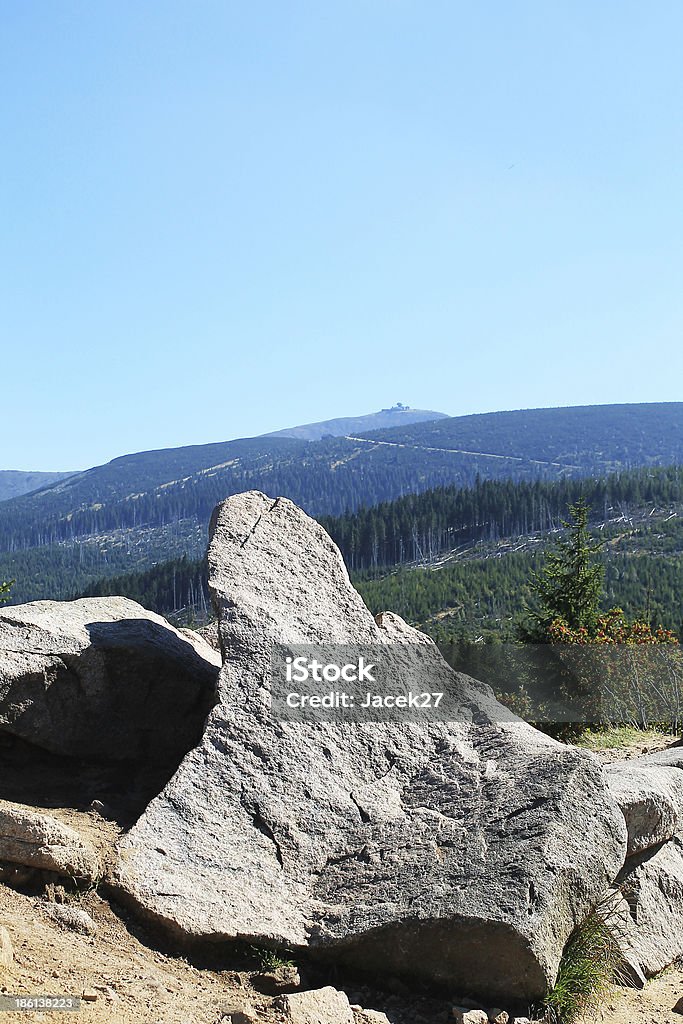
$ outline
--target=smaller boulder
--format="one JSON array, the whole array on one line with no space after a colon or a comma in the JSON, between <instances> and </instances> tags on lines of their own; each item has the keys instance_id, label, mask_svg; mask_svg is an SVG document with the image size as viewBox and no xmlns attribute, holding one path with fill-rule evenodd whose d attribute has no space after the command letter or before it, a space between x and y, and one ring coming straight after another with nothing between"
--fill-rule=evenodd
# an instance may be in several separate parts
<instances>
[{"instance_id":1,"label":"smaller boulder","mask_svg":"<svg viewBox=\"0 0 683 1024\"><path fill-rule=\"evenodd\" d=\"M627 857L659 844L673 837L683 824L683 771L674 767L638 761L620 762L607 766L606 773L609 786L624 815L628 831Z\"/></svg>"},{"instance_id":2,"label":"smaller boulder","mask_svg":"<svg viewBox=\"0 0 683 1024\"><path fill-rule=\"evenodd\" d=\"M647 850L628 859L615 884L618 893L610 914L610 927L621 949L625 966L635 972L634 984L639 984L638 970L646 978L650 978L683 956L683 930L680 925L683 915L683 838L678 836L653 850Z\"/></svg>"},{"instance_id":3,"label":"smaller boulder","mask_svg":"<svg viewBox=\"0 0 683 1024\"><path fill-rule=\"evenodd\" d=\"M238 1007L228 1009L227 1012L223 1009L223 1015L220 1019L220 1024L257 1024L258 1016L256 1012L250 1004L246 1003Z\"/></svg>"},{"instance_id":4,"label":"smaller boulder","mask_svg":"<svg viewBox=\"0 0 683 1024\"><path fill-rule=\"evenodd\" d=\"M354 1020L354 1024L392 1024L385 1013L373 1009L353 1008Z\"/></svg>"},{"instance_id":5,"label":"smaller boulder","mask_svg":"<svg viewBox=\"0 0 683 1024\"><path fill-rule=\"evenodd\" d=\"M632 761L633 765L656 765L674 767L683 770L683 745L676 745L665 749L650 753Z\"/></svg>"},{"instance_id":6,"label":"smaller boulder","mask_svg":"<svg viewBox=\"0 0 683 1024\"><path fill-rule=\"evenodd\" d=\"M72 829L46 814L37 812L25 806L0 800L0 860L89 882L97 879L102 874L99 859L93 846Z\"/></svg>"},{"instance_id":7,"label":"smaller boulder","mask_svg":"<svg viewBox=\"0 0 683 1024\"><path fill-rule=\"evenodd\" d=\"M285 995L281 997L280 1005L289 1024L354 1024L354 1016L347 996L330 985L319 989Z\"/></svg>"},{"instance_id":8,"label":"smaller boulder","mask_svg":"<svg viewBox=\"0 0 683 1024\"><path fill-rule=\"evenodd\" d=\"M453 1009L453 1016L457 1024L489 1024L489 1018L486 1011L477 1009L468 1009L464 1007L456 1006Z\"/></svg>"},{"instance_id":9,"label":"smaller boulder","mask_svg":"<svg viewBox=\"0 0 683 1024\"><path fill-rule=\"evenodd\" d=\"M80 908L56 903L49 903L43 906L44 913L53 921L71 930L83 935L94 936L97 932L97 925L89 914Z\"/></svg>"},{"instance_id":10,"label":"smaller boulder","mask_svg":"<svg viewBox=\"0 0 683 1024\"><path fill-rule=\"evenodd\" d=\"M272 996L294 992L301 988L301 980L297 968L293 965L282 965L271 970L257 974L252 979L253 987L263 994Z\"/></svg>"}]
</instances>

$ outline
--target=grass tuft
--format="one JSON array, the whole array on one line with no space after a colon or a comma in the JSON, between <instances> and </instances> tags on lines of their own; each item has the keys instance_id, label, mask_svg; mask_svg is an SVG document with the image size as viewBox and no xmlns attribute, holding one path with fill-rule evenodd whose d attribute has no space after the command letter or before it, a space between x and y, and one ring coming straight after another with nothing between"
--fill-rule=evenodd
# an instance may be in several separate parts
<instances>
[{"instance_id":1,"label":"grass tuft","mask_svg":"<svg viewBox=\"0 0 683 1024\"><path fill-rule=\"evenodd\" d=\"M261 970L266 971L273 971L280 967L295 967L295 961L284 957L280 952L255 946L251 946L251 950L259 962Z\"/></svg>"},{"instance_id":2,"label":"grass tuft","mask_svg":"<svg viewBox=\"0 0 683 1024\"><path fill-rule=\"evenodd\" d=\"M555 986L544 1001L545 1019L551 1024L573 1024L581 1018L596 1012L606 997L610 994L613 984L617 980L622 959L609 919L612 905L608 899L597 906L581 925L575 929L566 946L561 961Z\"/></svg>"}]
</instances>

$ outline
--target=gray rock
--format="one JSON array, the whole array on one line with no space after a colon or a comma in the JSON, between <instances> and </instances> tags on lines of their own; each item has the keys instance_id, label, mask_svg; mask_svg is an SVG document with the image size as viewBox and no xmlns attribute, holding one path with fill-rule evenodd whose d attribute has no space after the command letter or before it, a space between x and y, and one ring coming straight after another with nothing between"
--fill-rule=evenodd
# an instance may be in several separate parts
<instances>
[{"instance_id":1,"label":"gray rock","mask_svg":"<svg viewBox=\"0 0 683 1024\"><path fill-rule=\"evenodd\" d=\"M220 701L209 717L201 744L187 755L176 774L121 843L115 882L122 897L179 937L240 939L266 946L307 947L309 954L388 974L415 974L468 991L476 984L487 999L540 999L554 980L565 941L619 871L626 852L626 827L596 757L550 739L504 711L486 685L451 672L431 641L388 613L375 622L350 582L339 551L321 527L288 501L251 492L229 498L213 514L209 552L210 584L219 616L224 663L219 682ZM389 644L397 665L420 649L429 690L454 690L459 719L450 723L287 723L270 714L270 656L273 642Z\"/></svg>"},{"instance_id":2,"label":"gray rock","mask_svg":"<svg viewBox=\"0 0 683 1024\"><path fill-rule=\"evenodd\" d=\"M676 837L662 845L630 858L615 882L617 896L610 924L621 948L625 964L637 972L633 983L638 985L638 969L646 979L654 976L683 955L683 838Z\"/></svg>"},{"instance_id":3,"label":"gray rock","mask_svg":"<svg viewBox=\"0 0 683 1024\"><path fill-rule=\"evenodd\" d=\"M683 770L683 745L677 743L677 745L658 751L653 752L633 760L631 763L635 765L657 765L674 767Z\"/></svg>"},{"instance_id":4,"label":"gray rock","mask_svg":"<svg viewBox=\"0 0 683 1024\"><path fill-rule=\"evenodd\" d=\"M488 1020L493 1024L508 1024L510 1017L509 1013L505 1010L497 1007L488 1010Z\"/></svg>"},{"instance_id":5,"label":"gray rock","mask_svg":"<svg viewBox=\"0 0 683 1024\"><path fill-rule=\"evenodd\" d=\"M353 1012L354 1024L391 1024L391 1022L385 1013L372 1009L357 1008L352 1007Z\"/></svg>"},{"instance_id":6,"label":"gray rock","mask_svg":"<svg viewBox=\"0 0 683 1024\"><path fill-rule=\"evenodd\" d=\"M98 856L93 846L72 829L46 814L37 812L27 807L0 800L0 860L87 881L96 880L102 874Z\"/></svg>"},{"instance_id":7,"label":"gray rock","mask_svg":"<svg viewBox=\"0 0 683 1024\"><path fill-rule=\"evenodd\" d=\"M222 1024L257 1024L258 1019L258 1015L250 1004L244 1002L239 1006L234 1008L230 1008L226 1011L222 1004L221 1009L223 1015L220 1020Z\"/></svg>"},{"instance_id":8,"label":"gray rock","mask_svg":"<svg viewBox=\"0 0 683 1024\"><path fill-rule=\"evenodd\" d=\"M486 1011L475 1009L469 1009L458 1006L453 1006L453 1018L457 1024L488 1024L489 1018Z\"/></svg>"},{"instance_id":9,"label":"gray rock","mask_svg":"<svg viewBox=\"0 0 683 1024\"><path fill-rule=\"evenodd\" d=\"M252 985L261 993L272 996L297 991L301 986L301 980L297 967L288 965L282 965L272 970L262 972L252 977Z\"/></svg>"},{"instance_id":10,"label":"gray rock","mask_svg":"<svg viewBox=\"0 0 683 1024\"><path fill-rule=\"evenodd\" d=\"M330 986L323 988L281 996L279 1003L284 1012L287 1021L293 1024L353 1024L354 1016L346 995Z\"/></svg>"},{"instance_id":11,"label":"gray rock","mask_svg":"<svg viewBox=\"0 0 683 1024\"><path fill-rule=\"evenodd\" d=\"M90 915L79 907L54 903L48 903L41 906L44 912L51 920L69 929L83 935L94 936L97 932L97 925Z\"/></svg>"},{"instance_id":12,"label":"gray rock","mask_svg":"<svg viewBox=\"0 0 683 1024\"><path fill-rule=\"evenodd\" d=\"M13 949L10 937L6 929L0 925L0 966L9 969L13 963Z\"/></svg>"},{"instance_id":13,"label":"gray rock","mask_svg":"<svg viewBox=\"0 0 683 1024\"><path fill-rule=\"evenodd\" d=\"M673 767L637 761L621 761L606 767L607 781L625 817L628 833L627 855L640 852L669 839L683 827L683 772Z\"/></svg>"},{"instance_id":14,"label":"gray rock","mask_svg":"<svg viewBox=\"0 0 683 1024\"><path fill-rule=\"evenodd\" d=\"M0 729L50 751L87 760L177 762L200 737L204 719L213 703L220 658L200 637L181 634L162 618L125 598L111 597L62 602L42 601L2 609L0 613Z\"/></svg>"}]
</instances>

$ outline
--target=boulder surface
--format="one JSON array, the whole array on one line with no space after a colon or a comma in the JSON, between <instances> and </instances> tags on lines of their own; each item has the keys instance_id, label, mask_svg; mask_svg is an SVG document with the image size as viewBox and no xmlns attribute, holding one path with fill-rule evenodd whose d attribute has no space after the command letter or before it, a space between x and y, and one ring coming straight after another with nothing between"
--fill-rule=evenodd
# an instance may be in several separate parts
<instances>
[{"instance_id":1,"label":"boulder surface","mask_svg":"<svg viewBox=\"0 0 683 1024\"><path fill-rule=\"evenodd\" d=\"M614 885L619 895L610 924L623 952L625 963L650 978L683 956L683 837L679 836L629 859Z\"/></svg>"},{"instance_id":2,"label":"boulder surface","mask_svg":"<svg viewBox=\"0 0 683 1024\"><path fill-rule=\"evenodd\" d=\"M0 800L0 861L89 881L97 879L101 873L99 858L93 846L75 831L47 814L37 812L30 808Z\"/></svg>"},{"instance_id":3,"label":"boulder surface","mask_svg":"<svg viewBox=\"0 0 683 1024\"><path fill-rule=\"evenodd\" d=\"M220 658L200 637L180 633L165 620L132 601L118 597L80 599L72 602L41 601L2 609L0 613L0 730L57 754L97 761L179 762L183 755L200 738L204 720L213 703Z\"/></svg>"},{"instance_id":4,"label":"boulder surface","mask_svg":"<svg viewBox=\"0 0 683 1024\"><path fill-rule=\"evenodd\" d=\"M228 498L213 514L209 552L210 586L218 614L223 661L218 703L209 716L202 739L120 845L113 885L146 917L186 940L244 940L264 946L297 948L373 971L414 974L496 998L538 999L552 985L565 941L620 870L627 850L625 822L593 755L555 742L501 708L488 686L452 672L430 640L390 614L374 620L350 582L339 551L321 527L289 501L250 492ZM420 646L430 690L450 689L460 710L452 722L286 722L275 717L270 706L270 658L273 644L391 644L399 662L408 645Z\"/></svg>"},{"instance_id":5,"label":"boulder surface","mask_svg":"<svg viewBox=\"0 0 683 1024\"><path fill-rule=\"evenodd\" d=\"M683 770L653 762L632 761L620 761L606 767L606 774L609 785L625 817L628 833L627 856L638 853L672 838L677 831L683 830Z\"/></svg>"}]
</instances>

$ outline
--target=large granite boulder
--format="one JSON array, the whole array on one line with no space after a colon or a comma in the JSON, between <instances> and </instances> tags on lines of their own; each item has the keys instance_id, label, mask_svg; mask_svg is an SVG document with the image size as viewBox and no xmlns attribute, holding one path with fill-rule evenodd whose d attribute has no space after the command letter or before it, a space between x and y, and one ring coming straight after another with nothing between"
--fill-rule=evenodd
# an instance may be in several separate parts
<instances>
[{"instance_id":1,"label":"large granite boulder","mask_svg":"<svg viewBox=\"0 0 683 1024\"><path fill-rule=\"evenodd\" d=\"M218 703L210 715L201 741L121 843L113 885L148 919L165 926L179 940L244 940L261 945L294 947L368 970L418 975L492 998L537 999L553 983L565 941L620 870L627 850L624 819L592 754L559 744L504 711L487 686L452 672L429 640L392 615L375 621L350 583L339 551L321 527L290 502L251 492L228 498L213 514L209 552L210 584L218 613L223 657ZM271 713L271 651L279 642L387 645L400 662L409 644L421 648L429 690L451 690L452 722L287 722Z\"/></svg>"},{"instance_id":2,"label":"large granite boulder","mask_svg":"<svg viewBox=\"0 0 683 1024\"><path fill-rule=\"evenodd\" d=\"M121 597L106 597L63 602L43 601L1 609L0 616L0 730L52 752L85 760L178 763L186 751L199 740L206 716L214 702L220 658L201 638L177 631L164 619Z\"/></svg>"}]
</instances>

